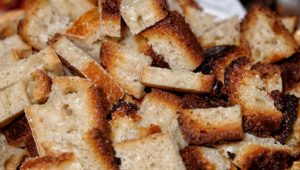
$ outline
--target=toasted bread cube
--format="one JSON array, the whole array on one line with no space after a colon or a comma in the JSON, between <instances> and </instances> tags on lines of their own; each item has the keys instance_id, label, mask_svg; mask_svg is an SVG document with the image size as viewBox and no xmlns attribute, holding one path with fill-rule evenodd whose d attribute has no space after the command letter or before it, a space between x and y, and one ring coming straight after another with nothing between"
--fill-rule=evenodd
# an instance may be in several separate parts
<instances>
[{"instance_id":1,"label":"toasted bread cube","mask_svg":"<svg viewBox=\"0 0 300 170\"><path fill-rule=\"evenodd\" d=\"M101 36L107 36L116 37L120 37L121 35L121 18L120 7L121 3L120 0L108 0L110 1L104 0L99 0L98 3L99 7L100 21L100 28Z\"/></svg>"},{"instance_id":2,"label":"toasted bread cube","mask_svg":"<svg viewBox=\"0 0 300 170\"><path fill-rule=\"evenodd\" d=\"M179 127L177 119L178 117L178 113L177 113L180 109L180 99L176 96L167 92L165 92L158 90L152 90L152 92L146 95L143 100L141 104L140 109L137 113L141 116L141 120L138 122L138 126L143 127L148 127L152 125L156 125L160 127L162 132L170 134L172 136L179 146L181 148L186 147L187 143L184 139Z\"/></svg>"},{"instance_id":3,"label":"toasted bread cube","mask_svg":"<svg viewBox=\"0 0 300 170\"><path fill-rule=\"evenodd\" d=\"M4 39L17 34L17 29L19 21L24 17L24 10L22 9L18 9L16 10L12 10L4 12L6 13L1 14L0 19L0 39Z\"/></svg>"},{"instance_id":4,"label":"toasted bread cube","mask_svg":"<svg viewBox=\"0 0 300 170\"><path fill-rule=\"evenodd\" d=\"M132 34L136 34L151 26L165 18L168 14L166 1L164 0L138 0L134 1L130 0L122 0L120 8L121 14L125 22L129 28Z\"/></svg>"},{"instance_id":5,"label":"toasted bread cube","mask_svg":"<svg viewBox=\"0 0 300 170\"><path fill-rule=\"evenodd\" d=\"M171 137L169 135L160 133L161 134L155 134L141 139L128 141L120 143L115 146L116 156L120 158L121 162L120 169L140 170L143 169L151 169L158 170L163 169L186 170L182 160L180 156L178 147Z\"/></svg>"},{"instance_id":6,"label":"toasted bread cube","mask_svg":"<svg viewBox=\"0 0 300 170\"><path fill-rule=\"evenodd\" d=\"M171 12L165 19L155 24L154 26L147 29L141 34L148 39L148 42L156 53L163 56L165 61L169 64L171 69L178 70L187 70L192 71L198 67L201 63L203 59L201 46L197 43L197 39L190 29L188 25L180 14L176 12Z\"/></svg>"},{"instance_id":7,"label":"toasted bread cube","mask_svg":"<svg viewBox=\"0 0 300 170\"><path fill-rule=\"evenodd\" d=\"M231 107L226 107L228 108L221 107L204 109L200 109L184 110L180 112L178 119L179 125L185 139L191 144L199 145L204 144L211 144L223 141L242 139L243 135L242 121L242 117L241 110L240 106L235 106Z\"/></svg>"},{"instance_id":8,"label":"toasted bread cube","mask_svg":"<svg viewBox=\"0 0 300 170\"><path fill-rule=\"evenodd\" d=\"M251 53L251 57L254 63L261 62L269 63L276 62L283 59L288 57L294 53L298 49L298 45L294 38L282 24L281 25L280 19L277 15L265 7L258 6L254 6L247 14L241 26L241 45L248 48Z\"/></svg>"},{"instance_id":9,"label":"toasted bread cube","mask_svg":"<svg viewBox=\"0 0 300 170\"><path fill-rule=\"evenodd\" d=\"M168 90L172 90L182 92L206 93L208 93L211 91L214 81L214 76L208 75L204 75L201 73L194 73L189 71L185 71L173 70L155 67L151 67L147 66L149 67L144 67L141 78L141 82L145 85L151 87L159 88Z\"/></svg>"},{"instance_id":10,"label":"toasted bread cube","mask_svg":"<svg viewBox=\"0 0 300 170\"><path fill-rule=\"evenodd\" d=\"M66 38L62 36L58 36L52 44L53 47L57 54L61 56L64 61L70 66L76 70L82 75L92 81L95 86L103 88L104 92L108 98L109 102L114 103L124 96L124 92L123 90L103 68L91 57L81 49L74 45L71 41Z\"/></svg>"},{"instance_id":11,"label":"toasted bread cube","mask_svg":"<svg viewBox=\"0 0 300 170\"><path fill-rule=\"evenodd\" d=\"M144 86L140 82L141 73L144 66L147 66L151 64L152 60L151 58L144 55L145 54L139 53L135 48L128 48L117 43L112 41L105 41L102 45L100 54L102 63L107 69L109 73L120 85L128 94L132 95L136 98L141 98L144 94Z\"/></svg>"},{"instance_id":12,"label":"toasted bread cube","mask_svg":"<svg viewBox=\"0 0 300 170\"><path fill-rule=\"evenodd\" d=\"M298 21L298 17L296 16L288 16L284 17L280 17L282 18L280 19L285 28L292 34L295 33L296 29L297 29Z\"/></svg>"},{"instance_id":13,"label":"toasted bread cube","mask_svg":"<svg viewBox=\"0 0 300 170\"><path fill-rule=\"evenodd\" d=\"M229 160L222 155L217 149L213 148L194 146L188 146L180 150L180 153L185 165L187 170L206 169L215 169L222 170L235 169L234 167Z\"/></svg>"},{"instance_id":14,"label":"toasted bread cube","mask_svg":"<svg viewBox=\"0 0 300 170\"><path fill-rule=\"evenodd\" d=\"M0 169L6 170L10 170L17 169L17 167L19 167L23 159L27 156L27 152L23 149L13 147L8 144L6 140L4 135L0 133L0 153L1 157L0 158Z\"/></svg>"},{"instance_id":15,"label":"toasted bread cube","mask_svg":"<svg viewBox=\"0 0 300 170\"><path fill-rule=\"evenodd\" d=\"M249 134L245 134L243 141L231 143L226 144L218 146L218 148L223 155L228 158L232 160L235 165L236 165L241 169L249 169L253 168L266 169L285 169L290 166L291 161L293 156L291 153L291 148L288 147L276 142L273 138L260 138Z\"/></svg>"},{"instance_id":16,"label":"toasted bread cube","mask_svg":"<svg viewBox=\"0 0 300 170\"><path fill-rule=\"evenodd\" d=\"M53 84L49 99L44 105L31 105L25 109L25 114L29 122L38 151L40 156L45 156L54 153L73 152L76 161L77 161L81 164L83 169L91 169L91 167L98 169L103 169L108 170L113 169L117 169L116 161L114 157L114 152L109 137L109 126L106 120L107 110L108 108L106 98L102 91L94 86L93 86L91 82L85 79L77 77L57 77L53 79Z\"/></svg>"}]
</instances>

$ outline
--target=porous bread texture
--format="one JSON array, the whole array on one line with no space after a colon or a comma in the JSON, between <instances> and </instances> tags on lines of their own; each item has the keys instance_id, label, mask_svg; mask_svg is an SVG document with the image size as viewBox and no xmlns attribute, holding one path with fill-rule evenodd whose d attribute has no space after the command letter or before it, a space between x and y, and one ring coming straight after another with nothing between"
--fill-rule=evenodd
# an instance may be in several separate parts
<instances>
[{"instance_id":1,"label":"porous bread texture","mask_svg":"<svg viewBox=\"0 0 300 170\"><path fill-rule=\"evenodd\" d=\"M170 12L168 16L164 19L153 26L147 29L141 33L148 41L148 42L156 53L163 56L164 60L169 64L171 69L178 70L185 70L192 71L198 67L201 63L203 59L201 46L197 42L197 38L190 29L189 25L185 21L183 17L177 12Z\"/></svg>"},{"instance_id":2,"label":"porous bread texture","mask_svg":"<svg viewBox=\"0 0 300 170\"><path fill-rule=\"evenodd\" d=\"M140 53L134 48L128 48L127 46L123 46L118 43L111 41L105 41L102 45L100 55L101 59L101 63L105 66L110 75L116 80L125 91L127 93L139 99L144 95L144 86L140 82L141 73L144 66L148 66L152 64L152 59L144 54Z\"/></svg>"},{"instance_id":3,"label":"porous bread texture","mask_svg":"<svg viewBox=\"0 0 300 170\"><path fill-rule=\"evenodd\" d=\"M6 11L6 12L1 14L0 19L0 39L4 39L14 35L17 34L17 26L19 22L24 16L24 10L22 9L15 9L17 10L12 10Z\"/></svg>"},{"instance_id":4,"label":"porous bread texture","mask_svg":"<svg viewBox=\"0 0 300 170\"><path fill-rule=\"evenodd\" d=\"M126 170L128 169L133 170L159 170L163 169L182 170L186 169L180 156L178 146L170 136L166 134L161 133L134 140L132 140L120 143L115 145L116 155L121 161L120 170Z\"/></svg>"},{"instance_id":5,"label":"porous bread texture","mask_svg":"<svg viewBox=\"0 0 300 170\"><path fill-rule=\"evenodd\" d=\"M206 169L210 169L225 170L234 169L234 167L229 160L230 159L225 158L217 149L213 148L206 147L192 146L188 146L180 150L180 153L185 165L187 170Z\"/></svg>"},{"instance_id":6,"label":"porous bread texture","mask_svg":"<svg viewBox=\"0 0 300 170\"><path fill-rule=\"evenodd\" d=\"M168 7L169 11L176 11L181 14L183 14L183 9L181 7L180 2L179 4L178 0L166 0Z\"/></svg>"},{"instance_id":7,"label":"porous bread texture","mask_svg":"<svg viewBox=\"0 0 300 170\"><path fill-rule=\"evenodd\" d=\"M111 1L103 0L99 0L98 2L98 6L100 18L100 32L101 36L107 36L116 37L120 37L121 35L121 18L120 7L121 1L119 0L109 0Z\"/></svg>"},{"instance_id":8,"label":"porous bread texture","mask_svg":"<svg viewBox=\"0 0 300 170\"><path fill-rule=\"evenodd\" d=\"M283 25L291 34L295 33L296 29L297 29L298 21L298 17L296 16L284 16L286 17L281 17L280 20Z\"/></svg>"},{"instance_id":9,"label":"porous bread texture","mask_svg":"<svg viewBox=\"0 0 300 170\"><path fill-rule=\"evenodd\" d=\"M184 139L179 127L177 119L178 117L178 112L180 108L180 102L178 97L170 93L161 91L159 90L155 90L153 89L151 93L147 94L144 98L142 102L139 110L138 113L141 117L141 119L138 123L138 126L143 127L148 127L151 125L156 125L160 127L162 132L170 134L177 143L179 146L179 148L186 147L187 143Z\"/></svg>"},{"instance_id":10,"label":"porous bread texture","mask_svg":"<svg viewBox=\"0 0 300 170\"><path fill-rule=\"evenodd\" d=\"M241 45L246 48L251 52L251 58L253 63L261 62L268 63L273 63L288 57L292 55L298 49L298 45L293 36L282 24L279 17L274 13L265 7L258 6L254 6L247 14L241 25Z\"/></svg>"},{"instance_id":11,"label":"porous bread texture","mask_svg":"<svg viewBox=\"0 0 300 170\"><path fill-rule=\"evenodd\" d=\"M42 105L33 105L26 108L25 113L32 131L33 136L40 156L45 156L54 153L74 152L74 160L84 169L117 169L117 165L114 156L114 152L109 137L109 126L105 119L107 114L107 102L105 96L100 90L92 85L88 80L77 77L55 77L53 80L52 90L48 101Z\"/></svg>"},{"instance_id":12,"label":"porous bread texture","mask_svg":"<svg viewBox=\"0 0 300 170\"><path fill-rule=\"evenodd\" d=\"M289 136L286 142L286 145L292 148L293 148L293 153L297 153L296 154L300 153L300 104L298 104L297 117L293 125L293 128L292 132Z\"/></svg>"},{"instance_id":13,"label":"porous bread texture","mask_svg":"<svg viewBox=\"0 0 300 170\"><path fill-rule=\"evenodd\" d=\"M32 73L38 70L41 70L51 76L58 76L62 75L62 65L59 58L57 56L54 51L51 47L47 47L47 48L40 51L39 52L32 55L25 59L19 61L12 65L9 65L0 69L0 77L2 77L2 80L0 82L0 89L3 89L10 86L19 81L26 80L27 80L31 77L31 73Z\"/></svg>"},{"instance_id":14,"label":"porous bread texture","mask_svg":"<svg viewBox=\"0 0 300 170\"><path fill-rule=\"evenodd\" d=\"M104 92L111 103L117 102L119 99L123 97L124 93L123 89L119 86L116 82L95 60L65 37L61 36L57 36L53 42L51 46L53 47L55 51L62 59L66 64L77 71L82 75L88 79L92 81L95 86L103 88Z\"/></svg>"},{"instance_id":15,"label":"porous bread texture","mask_svg":"<svg viewBox=\"0 0 300 170\"><path fill-rule=\"evenodd\" d=\"M146 66L148 67L144 67L141 76L141 83L145 85L145 86L164 89L168 90L172 90L182 92L205 93L209 93L212 89L212 88L214 81L214 76L210 75L205 75L201 73L196 73L188 71L171 70L169 69L154 67Z\"/></svg>"},{"instance_id":16,"label":"porous bread texture","mask_svg":"<svg viewBox=\"0 0 300 170\"><path fill-rule=\"evenodd\" d=\"M23 149L18 148L10 146L7 142L4 135L0 133L0 153L1 157L0 158L0 169L7 170L14 170L18 168L16 167L19 167L23 159L27 156L27 152Z\"/></svg>"},{"instance_id":17,"label":"porous bread texture","mask_svg":"<svg viewBox=\"0 0 300 170\"><path fill-rule=\"evenodd\" d=\"M122 0L121 3L120 10L122 17L129 28L132 34L136 34L151 26L165 18L168 14L167 5L165 0Z\"/></svg>"},{"instance_id":18,"label":"porous bread texture","mask_svg":"<svg viewBox=\"0 0 300 170\"><path fill-rule=\"evenodd\" d=\"M289 163L292 159L291 148L288 147L276 142L273 138L261 138L245 133L243 141L219 145L218 148L223 155L228 158L232 160L235 165L242 169L248 169L254 167L264 169L264 168L268 169L272 169L276 168L283 169L287 168Z\"/></svg>"},{"instance_id":19,"label":"porous bread texture","mask_svg":"<svg viewBox=\"0 0 300 170\"><path fill-rule=\"evenodd\" d=\"M18 32L24 40L35 48L40 50L46 48L48 40L57 33L63 33L70 23L90 9L94 7L94 6L90 1L86 0L33 0L27 8L25 13L25 17L20 23L18 28Z\"/></svg>"},{"instance_id":20,"label":"porous bread texture","mask_svg":"<svg viewBox=\"0 0 300 170\"><path fill-rule=\"evenodd\" d=\"M242 115L240 106L236 106L228 107L222 107L203 109L189 109L180 111L178 119L179 125L180 128L185 140L190 144L197 145L208 144L212 144L223 141L234 140L238 140L243 138Z\"/></svg>"}]
</instances>

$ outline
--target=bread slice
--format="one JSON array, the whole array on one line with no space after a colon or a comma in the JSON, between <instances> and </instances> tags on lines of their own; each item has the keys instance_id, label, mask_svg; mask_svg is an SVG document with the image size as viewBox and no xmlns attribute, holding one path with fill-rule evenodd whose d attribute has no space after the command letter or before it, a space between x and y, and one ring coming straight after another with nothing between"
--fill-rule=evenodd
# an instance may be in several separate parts
<instances>
[{"instance_id":1,"label":"bread slice","mask_svg":"<svg viewBox=\"0 0 300 170\"><path fill-rule=\"evenodd\" d=\"M128 141L120 143L116 145L115 144L116 156L121 159L120 169L128 169L133 170L150 169L157 170L162 169L185 170L185 167L179 153L179 150L177 145L172 139L169 135L160 133L161 134L155 134L141 139Z\"/></svg>"},{"instance_id":2,"label":"bread slice","mask_svg":"<svg viewBox=\"0 0 300 170\"><path fill-rule=\"evenodd\" d=\"M24 162L20 168L20 170L44 170L49 169L62 170L66 170L70 169L75 170L80 170L82 169L81 165L77 162L74 161L74 154L72 153L64 153L60 154L55 154L39 157L28 159Z\"/></svg>"},{"instance_id":3,"label":"bread slice","mask_svg":"<svg viewBox=\"0 0 300 170\"><path fill-rule=\"evenodd\" d=\"M106 68L109 73L120 85L128 94L132 95L136 98L141 98L144 94L144 86L140 83L141 73L144 66L149 66L153 60L149 57L148 57L134 49L128 48L117 43L112 41L105 41L102 45L100 54L101 62Z\"/></svg>"},{"instance_id":4,"label":"bread slice","mask_svg":"<svg viewBox=\"0 0 300 170\"><path fill-rule=\"evenodd\" d=\"M165 18L168 14L167 5L165 0L138 0L134 1L130 0L122 0L121 3L120 9L122 17L129 28L132 34L136 34L151 26ZM149 11L146 14L145 11Z\"/></svg>"},{"instance_id":5,"label":"bread slice","mask_svg":"<svg viewBox=\"0 0 300 170\"><path fill-rule=\"evenodd\" d=\"M0 132L0 156L1 154L0 161L0 169L7 170L13 170L18 168L16 167L19 167L23 159L26 157L27 153L24 149L16 148L9 145L8 144L4 136Z\"/></svg>"},{"instance_id":6,"label":"bread slice","mask_svg":"<svg viewBox=\"0 0 300 170\"><path fill-rule=\"evenodd\" d=\"M292 34L294 34L297 28L298 22L298 17L296 16L288 16L284 17L281 17L281 22L286 29Z\"/></svg>"},{"instance_id":7,"label":"bread slice","mask_svg":"<svg viewBox=\"0 0 300 170\"><path fill-rule=\"evenodd\" d=\"M217 23L198 38L198 40L203 48L207 48L220 45L234 45L239 46L240 44L240 21L238 17L233 17L228 19L221 22ZM205 19L208 20L210 19Z\"/></svg>"},{"instance_id":8,"label":"bread slice","mask_svg":"<svg viewBox=\"0 0 300 170\"><path fill-rule=\"evenodd\" d=\"M139 110L138 113L141 117L141 119L138 123L139 128L140 127L148 127L152 125L156 125L160 127L162 132L170 134L174 139L176 141L180 148L184 147L188 144L187 143L184 139L179 127L177 119L178 117L178 112L180 108L180 99L176 96L170 93L158 90L153 89L151 93L147 94L144 98L142 102Z\"/></svg>"},{"instance_id":9,"label":"bread slice","mask_svg":"<svg viewBox=\"0 0 300 170\"><path fill-rule=\"evenodd\" d=\"M225 85L228 91L229 99L230 102L241 106L243 115L243 122L244 130L255 134L261 136L267 136L279 129L282 119L282 113L276 108L274 104L274 100L268 94L265 89L265 85L258 72L254 70L246 70L248 63L242 60L246 58L240 58L235 60L226 68L225 75Z\"/></svg>"},{"instance_id":10,"label":"bread slice","mask_svg":"<svg viewBox=\"0 0 300 170\"><path fill-rule=\"evenodd\" d=\"M121 14L120 9L121 1L119 0L109 0L111 1L103 0L99 0L98 2L100 18L100 31L102 36L120 37L121 35Z\"/></svg>"},{"instance_id":11,"label":"bread slice","mask_svg":"<svg viewBox=\"0 0 300 170\"><path fill-rule=\"evenodd\" d=\"M212 89L212 88L214 81L214 76L209 75L205 75L201 73L196 73L188 71L184 71L165 69L164 68L152 67L148 66L143 69L141 78L141 82L146 86L164 89L168 90L172 90L182 92L204 93L209 93Z\"/></svg>"},{"instance_id":12,"label":"bread slice","mask_svg":"<svg viewBox=\"0 0 300 170\"><path fill-rule=\"evenodd\" d=\"M27 58L19 61L13 65L9 65L0 69L0 77L2 77L2 80L0 82L0 89L3 89L23 80L27 80L31 77L31 73L32 73L38 70L41 70L45 72L51 76L56 75L62 75L62 65L59 59L52 48L50 47L46 47L48 48L42 50L38 53L34 54Z\"/></svg>"},{"instance_id":13,"label":"bread slice","mask_svg":"<svg viewBox=\"0 0 300 170\"><path fill-rule=\"evenodd\" d=\"M148 39L148 42L156 53L162 55L167 63L169 64L171 69L178 70L187 70L191 71L198 67L201 63L203 59L201 46L197 42L197 38L192 32L182 16L176 12L171 12L165 19L157 23L153 26L149 28L142 32L142 35Z\"/></svg>"},{"instance_id":14,"label":"bread slice","mask_svg":"<svg viewBox=\"0 0 300 170\"><path fill-rule=\"evenodd\" d=\"M194 145L211 144L216 143L221 141L236 140L243 138L242 115L240 106L236 105L238 106L226 107L227 108L222 107L203 109L189 109L181 111L178 118L179 126L184 137L189 143Z\"/></svg>"},{"instance_id":15,"label":"bread slice","mask_svg":"<svg viewBox=\"0 0 300 170\"><path fill-rule=\"evenodd\" d=\"M225 158L217 149L213 148L194 146L188 146L180 150L180 153L185 165L187 170L209 169L228 170L232 170L236 169L229 160L230 159Z\"/></svg>"},{"instance_id":16,"label":"bread slice","mask_svg":"<svg viewBox=\"0 0 300 170\"><path fill-rule=\"evenodd\" d=\"M35 48L40 50L47 47L47 43L49 39L57 33L63 33L70 23L90 9L94 7L92 3L87 0L74 0L70 1L52 0L33 0L30 4L26 10L25 18L21 22L19 25L18 31L22 38L31 45Z\"/></svg>"},{"instance_id":17,"label":"bread slice","mask_svg":"<svg viewBox=\"0 0 300 170\"><path fill-rule=\"evenodd\" d=\"M0 41L0 48L2 49L0 53L0 67L6 66L9 65L14 64L20 59L26 58L32 54L32 49L29 45L22 41L21 37L17 35L15 35L4 39Z\"/></svg>"},{"instance_id":18,"label":"bread slice","mask_svg":"<svg viewBox=\"0 0 300 170\"><path fill-rule=\"evenodd\" d=\"M82 75L91 81L95 86L103 88L104 92L108 98L109 102L114 103L124 96L124 91L113 79L96 61L81 49L74 45L71 41L66 38L62 36L57 36L52 42L52 46L56 52L62 59L67 65L73 68Z\"/></svg>"},{"instance_id":19,"label":"bread slice","mask_svg":"<svg viewBox=\"0 0 300 170\"><path fill-rule=\"evenodd\" d=\"M259 6L254 6L247 14L244 20L241 25L241 45L248 48L251 52L251 57L254 63L261 62L270 63L278 61L288 57L294 53L298 49L298 45L294 38L285 27L281 24L280 19L277 15L267 8Z\"/></svg>"},{"instance_id":20,"label":"bread slice","mask_svg":"<svg viewBox=\"0 0 300 170\"><path fill-rule=\"evenodd\" d=\"M18 10L11 10L1 14L0 19L0 39L4 39L14 35L17 34L17 26L19 22L24 16L24 10L20 9L16 9Z\"/></svg>"},{"instance_id":21,"label":"bread slice","mask_svg":"<svg viewBox=\"0 0 300 170\"><path fill-rule=\"evenodd\" d=\"M39 155L44 156L54 153L73 152L75 157L75 161L79 162L83 169L89 169L93 168L100 169L117 169L117 164L114 156L114 152L109 137L110 130L106 118L108 106L105 96L101 91L101 90L93 86L88 80L76 77L57 77L53 79L53 84L51 93L47 103L40 105L32 105L25 109L26 116L29 122L37 147Z\"/></svg>"},{"instance_id":22,"label":"bread slice","mask_svg":"<svg viewBox=\"0 0 300 170\"><path fill-rule=\"evenodd\" d=\"M65 35L70 39L78 46L81 48L90 55L97 61L99 61L100 47L101 45L97 42L100 38L100 23L98 9L96 8L92 8L92 9L88 11L81 16L76 20L74 22L70 27L66 30Z\"/></svg>"},{"instance_id":23,"label":"bread slice","mask_svg":"<svg viewBox=\"0 0 300 170\"><path fill-rule=\"evenodd\" d=\"M238 166L241 169L250 169L254 168L261 169L285 169L290 166L292 159L291 148L277 143L274 139L270 138L261 138L253 136L254 135L245 134L243 141L221 145L218 148L224 156L232 160L234 164Z\"/></svg>"}]
</instances>

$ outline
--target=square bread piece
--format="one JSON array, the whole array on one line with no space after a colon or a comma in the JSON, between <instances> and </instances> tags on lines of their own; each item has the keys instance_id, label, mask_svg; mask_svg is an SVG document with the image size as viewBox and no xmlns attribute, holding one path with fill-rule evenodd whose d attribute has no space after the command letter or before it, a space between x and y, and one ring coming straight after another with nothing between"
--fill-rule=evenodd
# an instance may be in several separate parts
<instances>
[{"instance_id":1,"label":"square bread piece","mask_svg":"<svg viewBox=\"0 0 300 170\"><path fill-rule=\"evenodd\" d=\"M178 120L181 131L185 139L191 144L196 145L209 144L213 144L222 141L235 140L242 139L243 135L242 119L242 115L240 106L236 105L231 107L222 107L203 109L192 109L182 110L179 114Z\"/></svg>"},{"instance_id":2,"label":"square bread piece","mask_svg":"<svg viewBox=\"0 0 300 170\"><path fill-rule=\"evenodd\" d=\"M65 37L61 36L56 36L52 42L51 46L53 47L55 51L62 59L68 66L74 69L82 75L88 79L92 81L92 83L98 87L102 87L107 97L109 102L114 103L124 96L124 91L110 75L90 56L81 49L75 45L69 40Z\"/></svg>"},{"instance_id":3,"label":"square bread piece","mask_svg":"<svg viewBox=\"0 0 300 170\"><path fill-rule=\"evenodd\" d=\"M196 36L194 35L189 26L185 21L185 20L179 13L175 12L170 12L170 14L164 19L153 26L149 28L142 32L143 36L148 39L148 42L156 53L163 56L164 60L169 64L171 69L176 70L185 70L192 71L198 67L201 63L203 59L201 46L198 44Z\"/></svg>"},{"instance_id":4,"label":"square bread piece","mask_svg":"<svg viewBox=\"0 0 300 170\"><path fill-rule=\"evenodd\" d=\"M104 94L87 80L79 77L57 77L53 79L52 91L48 100L44 105L32 105L25 109L25 113L32 131L35 142L40 156L45 156L54 153L74 152L75 161L79 162L83 169L99 169L110 170L117 169L118 166L114 157L114 153L109 136L110 132L108 122L105 120L108 108L106 99Z\"/></svg>"},{"instance_id":5,"label":"square bread piece","mask_svg":"<svg viewBox=\"0 0 300 170\"><path fill-rule=\"evenodd\" d=\"M127 93L139 99L144 95L144 86L140 83L141 74L143 67L151 65L152 61L153 60L149 57L143 54L138 52L137 49L127 47L113 41L105 41L102 45L100 55L101 59L101 63L105 66L110 75L114 78Z\"/></svg>"},{"instance_id":6,"label":"square bread piece","mask_svg":"<svg viewBox=\"0 0 300 170\"><path fill-rule=\"evenodd\" d=\"M121 19L120 6L121 0L99 0L98 2L98 6L100 17L100 32L101 36L107 36L116 37L120 37L121 35Z\"/></svg>"},{"instance_id":7,"label":"square bread piece","mask_svg":"<svg viewBox=\"0 0 300 170\"><path fill-rule=\"evenodd\" d=\"M116 156L121 159L121 163L120 168L122 170L179 170L184 170L186 169L180 156L178 146L170 136L166 134L158 133L160 134L155 134L147 137L136 140L132 140L120 143L115 146Z\"/></svg>"},{"instance_id":8,"label":"square bread piece","mask_svg":"<svg viewBox=\"0 0 300 170\"><path fill-rule=\"evenodd\" d=\"M153 25L163 19L168 15L167 5L165 0L122 0L120 9L122 17L129 28L132 34L136 34Z\"/></svg>"},{"instance_id":9,"label":"square bread piece","mask_svg":"<svg viewBox=\"0 0 300 170\"><path fill-rule=\"evenodd\" d=\"M222 170L235 170L235 169L234 165L230 162L230 160L224 157L217 149L213 148L206 147L192 146L188 146L180 150L180 153L185 165L187 170L211 169Z\"/></svg>"},{"instance_id":10,"label":"square bread piece","mask_svg":"<svg viewBox=\"0 0 300 170\"><path fill-rule=\"evenodd\" d=\"M258 6L254 6L247 14L241 25L241 45L249 49L251 53L251 58L254 63L261 62L270 63L279 61L292 55L298 49L298 45L293 36L282 24L279 17L273 12L269 9L265 7Z\"/></svg>"},{"instance_id":11,"label":"square bread piece","mask_svg":"<svg viewBox=\"0 0 300 170\"><path fill-rule=\"evenodd\" d=\"M209 93L212 89L212 88L214 81L214 76L210 75L205 75L201 73L195 73L190 71L186 71L172 70L163 68L153 67L148 66L143 69L141 78L141 82L146 86L151 87L177 91L182 92L205 93Z\"/></svg>"},{"instance_id":12,"label":"square bread piece","mask_svg":"<svg viewBox=\"0 0 300 170\"><path fill-rule=\"evenodd\" d=\"M143 127L148 127L152 125L156 125L160 127L162 132L170 134L174 139L176 141L180 148L184 147L188 144L187 143L184 139L179 127L177 119L178 117L178 112L180 108L180 99L176 96L170 93L158 90L152 89L152 92L146 95L143 100L139 109L138 113L141 117L141 121L138 122L138 126Z\"/></svg>"}]
</instances>

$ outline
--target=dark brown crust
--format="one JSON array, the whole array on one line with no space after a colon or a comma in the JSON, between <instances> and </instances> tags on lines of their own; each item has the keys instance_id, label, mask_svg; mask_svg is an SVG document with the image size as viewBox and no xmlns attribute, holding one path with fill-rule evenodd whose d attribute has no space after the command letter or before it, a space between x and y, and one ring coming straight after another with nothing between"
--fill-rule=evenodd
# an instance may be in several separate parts
<instances>
[{"instance_id":1,"label":"dark brown crust","mask_svg":"<svg viewBox=\"0 0 300 170\"><path fill-rule=\"evenodd\" d=\"M132 103L127 102L123 100L119 100L115 105L114 103L112 110L111 109L112 119L116 119L120 117L128 116L132 118L136 121L140 120L141 117L137 114L138 108L139 110L138 106Z\"/></svg>"},{"instance_id":2,"label":"dark brown crust","mask_svg":"<svg viewBox=\"0 0 300 170\"><path fill-rule=\"evenodd\" d=\"M163 56L159 55L150 47L149 49L144 52L144 54L151 57L152 58L152 62L151 66L155 67L166 68L170 69L170 67L168 63L164 61L164 60Z\"/></svg>"},{"instance_id":3,"label":"dark brown crust","mask_svg":"<svg viewBox=\"0 0 300 170\"><path fill-rule=\"evenodd\" d=\"M190 109L205 108L222 107L226 107L231 105L226 101L212 96L204 94L185 94L181 99L181 108L184 109Z\"/></svg>"},{"instance_id":4,"label":"dark brown crust","mask_svg":"<svg viewBox=\"0 0 300 170\"><path fill-rule=\"evenodd\" d=\"M297 42L289 32L282 24L279 17L278 17L276 13L270 10L269 8L258 5L254 5L248 12L241 24L241 37L240 42L241 40L241 46L246 49L251 53L251 52L248 40L246 39L245 34L247 34L248 29L251 29L255 23L257 19L258 15L263 15L269 18L269 24L274 32L276 34L284 37L285 39L289 44L292 49L292 53L296 51L298 48ZM263 62L269 62L267 63L273 62L271 63L276 62L282 59L283 58L289 57L290 54L292 56L291 51L284 54L277 54L275 53L270 56L268 56L269 59Z\"/></svg>"},{"instance_id":5,"label":"dark brown crust","mask_svg":"<svg viewBox=\"0 0 300 170\"><path fill-rule=\"evenodd\" d=\"M189 146L180 150L180 154L182 158L184 163L187 170L206 170L215 169L214 165L210 164L208 160L205 158L203 156L201 152L201 151L198 146Z\"/></svg>"},{"instance_id":6,"label":"dark brown crust","mask_svg":"<svg viewBox=\"0 0 300 170\"><path fill-rule=\"evenodd\" d=\"M56 167L56 168L62 164L66 162L74 160L74 155L71 153L62 153L64 154L56 155L52 155L40 157L35 158L27 160L20 168L22 170L43 169L44 169Z\"/></svg>"},{"instance_id":7,"label":"dark brown crust","mask_svg":"<svg viewBox=\"0 0 300 170\"><path fill-rule=\"evenodd\" d=\"M259 63L255 64L252 68L252 70L256 70L260 75L260 76L262 79L266 79L266 80L271 78L275 75L281 75L281 71L279 66L271 64Z\"/></svg>"},{"instance_id":8,"label":"dark brown crust","mask_svg":"<svg viewBox=\"0 0 300 170\"><path fill-rule=\"evenodd\" d=\"M153 26L147 29L141 33L143 36L149 39L152 37L166 38L171 40L178 44L185 52L189 58L194 64L195 68L200 65L203 60L202 49L198 42L196 37L191 30L188 24L186 23L184 18L178 13L173 11L174 12L170 12L168 16L164 19Z\"/></svg>"},{"instance_id":9,"label":"dark brown crust","mask_svg":"<svg viewBox=\"0 0 300 170\"><path fill-rule=\"evenodd\" d=\"M101 19L105 21L114 20L118 20L120 23L121 18L120 9L120 0L99 0L99 6L101 13Z\"/></svg>"},{"instance_id":10,"label":"dark brown crust","mask_svg":"<svg viewBox=\"0 0 300 170\"><path fill-rule=\"evenodd\" d=\"M288 151L282 149L282 150L273 149L265 148L261 146L258 146L254 145L247 149L244 154L245 155L242 159L239 166L242 169L255 170L259 169L272 170L280 170L288 168L292 163L292 157Z\"/></svg>"},{"instance_id":11,"label":"dark brown crust","mask_svg":"<svg viewBox=\"0 0 300 170\"><path fill-rule=\"evenodd\" d=\"M32 135L30 135L25 142L25 147L27 150L28 151L29 157L35 157L39 156L36 144L34 139Z\"/></svg>"},{"instance_id":12,"label":"dark brown crust","mask_svg":"<svg viewBox=\"0 0 300 170\"><path fill-rule=\"evenodd\" d=\"M242 127L236 124L228 125L224 126L212 127L211 126L193 119L190 115L191 113L185 111L181 111L180 113L179 111L178 123L185 140L188 141L189 144L196 145L211 144L215 144L219 142L224 141L238 140L243 138L243 131Z\"/></svg>"}]
</instances>

